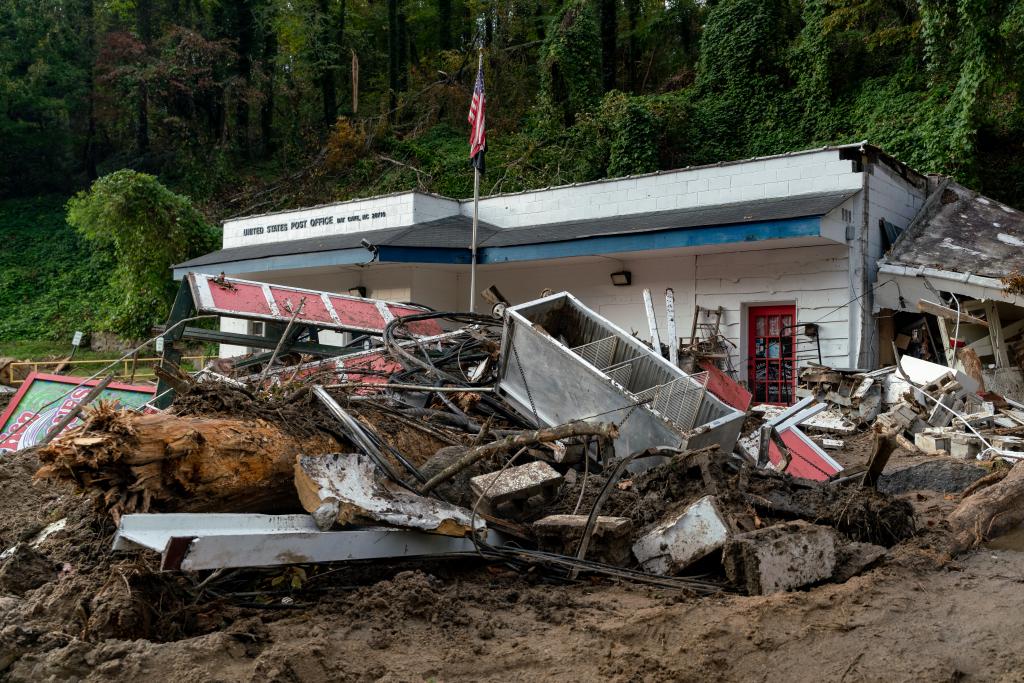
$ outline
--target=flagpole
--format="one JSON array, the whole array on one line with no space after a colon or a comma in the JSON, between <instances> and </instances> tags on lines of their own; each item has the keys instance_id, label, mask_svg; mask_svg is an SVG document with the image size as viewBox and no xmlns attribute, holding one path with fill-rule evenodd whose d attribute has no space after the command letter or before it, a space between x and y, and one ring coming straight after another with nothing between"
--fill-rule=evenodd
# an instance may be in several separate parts
<instances>
[{"instance_id":1,"label":"flagpole","mask_svg":"<svg viewBox=\"0 0 1024 683\"><path fill-rule=\"evenodd\" d=\"M474 196L472 226L471 261L469 305L469 312L474 314L475 310L476 275L477 257L478 208L479 198L480 174L479 165L474 162ZM482 72L482 47L478 56L478 73Z\"/></svg>"},{"instance_id":2,"label":"flagpole","mask_svg":"<svg viewBox=\"0 0 1024 683\"><path fill-rule=\"evenodd\" d=\"M474 198L472 226L471 265L470 280L469 313L475 312L476 273L477 257L478 206L480 179L480 172L479 168L474 167Z\"/></svg>"}]
</instances>

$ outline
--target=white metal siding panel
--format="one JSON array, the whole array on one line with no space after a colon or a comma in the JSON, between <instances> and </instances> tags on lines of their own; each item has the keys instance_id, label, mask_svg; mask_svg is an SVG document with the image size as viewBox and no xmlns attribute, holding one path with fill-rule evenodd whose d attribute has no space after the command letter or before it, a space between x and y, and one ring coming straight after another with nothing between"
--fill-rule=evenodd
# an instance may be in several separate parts
<instances>
[{"instance_id":1,"label":"white metal siding panel","mask_svg":"<svg viewBox=\"0 0 1024 683\"><path fill-rule=\"evenodd\" d=\"M650 339L641 291L646 287L651 289L661 334L664 340L666 327L664 297L665 287L673 287L675 292L677 327L681 334L689 334L693 309L694 255L631 260L603 259L598 262L499 267L490 266L478 272L478 290L493 284L514 304L539 298L543 289L548 288L555 292L569 291L586 305L628 331L635 331L642 339ZM625 269L631 271L633 285L626 287L617 287L611 284L610 273ZM458 291L463 293L468 287L468 273L459 276Z\"/></svg>"},{"instance_id":2,"label":"white metal siding panel","mask_svg":"<svg viewBox=\"0 0 1024 683\"><path fill-rule=\"evenodd\" d=\"M733 359L734 366L745 373L744 363L747 351L746 308L753 305L793 302L797 309L797 322L818 322L824 363L839 366L848 366L849 350L849 260L847 247L837 246L806 247L725 254L702 255L697 257L695 286L696 304L710 308L721 306L725 309L723 334L737 346Z\"/></svg>"}]
</instances>

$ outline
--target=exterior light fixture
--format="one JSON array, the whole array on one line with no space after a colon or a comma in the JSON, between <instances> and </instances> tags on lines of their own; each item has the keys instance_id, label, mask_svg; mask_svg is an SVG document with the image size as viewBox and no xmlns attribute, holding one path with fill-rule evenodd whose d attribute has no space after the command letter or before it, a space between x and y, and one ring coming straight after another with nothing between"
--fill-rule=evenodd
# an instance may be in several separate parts
<instances>
[{"instance_id":1,"label":"exterior light fixture","mask_svg":"<svg viewBox=\"0 0 1024 683\"><path fill-rule=\"evenodd\" d=\"M610 275L613 286L629 286L631 283L631 272L627 270L615 272Z\"/></svg>"},{"instance_id":2,"label":"exterior light fixture","mask_svg":"<svg viewBox=\"0 0 1024 683\"><path fill-rule=\"evenodd\" d=\"M360 286L353 287L348 289L348 292L350 295L365 298L367 294L367 290L365 286L360 285Z\"/></svg>"}]
</instances>

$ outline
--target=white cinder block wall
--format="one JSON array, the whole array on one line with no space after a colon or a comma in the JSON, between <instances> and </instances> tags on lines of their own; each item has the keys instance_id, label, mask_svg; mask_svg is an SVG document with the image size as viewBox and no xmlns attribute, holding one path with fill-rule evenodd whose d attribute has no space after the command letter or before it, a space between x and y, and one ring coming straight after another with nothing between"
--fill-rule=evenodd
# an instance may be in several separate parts
<instances>
[{"instance_id":1,"label":"white cinder block wall","mask_svg":"<svg viewBox=\"0 0 1024 683\"><path fill-rule=\"evenodd\" d=\"M862 185L861 174L854 172L854 162L840 159L839 150L825 150L765 159L760 159L611 180L586 183L535 191L491 196L480 200L480 220L505 228L526 227L567 221L663 210L669 210L797 195L831 190L860 189ZM463 201L461 207L463 215L472 216L472 201Z\"/></svg>"}]
</instances>

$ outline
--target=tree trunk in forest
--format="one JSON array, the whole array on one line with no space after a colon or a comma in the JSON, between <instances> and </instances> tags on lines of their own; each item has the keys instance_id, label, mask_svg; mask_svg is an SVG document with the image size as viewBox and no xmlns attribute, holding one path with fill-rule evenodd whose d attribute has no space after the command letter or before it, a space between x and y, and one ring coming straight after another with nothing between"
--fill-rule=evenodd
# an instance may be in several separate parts
<instances>
[{"instance_id":1,"label":"tree trunk in forest","mask_svg":"<svg viewBox=\"0 0 1024 683\"><path fill-rule=\"evenodd\" d=\"M237 38L238 68L239 75L244 80L247 92L252 84L253 54L255 48L256 34L256 18L253 13L252 0L241 0L237 6L237 19L238 23ZM236 95L235 102L235 139L241 143L241 151L248 156L251 152L249 141L250 108L247 95L240 97Z\"/></svg>"},{"instance_id":2,"label":"tree trunk in forest","mask_svg":"<svg viewBox=\"0 0 1024 683\"><path fill-rule=\"evenodd\" d=\"M627 70L630 92L637 93L637 86L639 51L639 41L636 35L640 17L640 0L625 0L626 6L628 27Z\"/></svg>"},{"instance_id":3,"label":"tree trunk in forest","mask_svg":"<svg viewBox=\"0 0 1024 683\"><path fill-rule=\"evenodd\" d=\"M407 90L408 63L409 65L408 50L408 43L409 41L407 19L403 8L400 6L397 18L397 25L398 31L397 35L398 79L399 91Z\"/></svg>"},{"instance_id":4,"label":"tree trunk in forest","mask_svg":"<svg viewBox=\"0 0 1024 683\"><path fill-rule=\"evenodd\" d=\"M87 23L84 28L86 32L87 52L85 61L87 68L87 131L84 152L84 159L87 178L91 182L98 178L96 139L95 98L95 61L96 57L95 40L95 14L93 0L86 0L84 11Z\"/></svg>"},{"instance_id":5,"label":"tree trunk in forest","mask_svg":"<svg viewBox=\"0 0 1024 683\"><path fill-rule=\"evenodd\" d=\"M318 78L322 99L324 124L329 127L334 124L337 114L337 105L334 67L336 63L336 46L331 45L333 34L332 27L333 23L328 0L318 0L319 17L318 22L320 31L319 40L322 52L318 67L319 71Z\"/></svg>"},{"instance_id":6,"label":"tree trunk in forest","mask_svg":"<svg viewBox=\"0 0 1024 683\"><path fill-rule=\"evenodd\" d=\"M438 20L438 45L441 50L450 50L452 47L452 34L451 30L452 18L452 0L438 0L437 4Z\"/></svg>"},{"instance_id":7,"label":"tree trunk in forest","mask_svg":"<svg viewBox=\"0 0 1024 683\"><path fill-rule=\"evenodd\" d=\"M491 2L487 2L485 5L484 16L485 20L485 24L484 47L490 47L493 41L494 23L493 6Z\"/></svg>"},{"instance_id":8,"label":"tree trunk in forest","mask_svg":"<svg viewBox=\"0 0 1024 683\"><path fill-rule=\"evenodd\" d=\"M139 154L145 154L149 147L148 108L148 90L145 80L140 80L137 97L136 145ZM136 9L136 26L139 38L148 54L152 39L151 25L152 21L152 7L151 0L137 0Z\"/></svg>"},{"instance_id":9,"label":"tree trunk in forest","mask_svg":"<svg viewBox=\"0 0 1024 683\"><path fill-rule=\"evenodd\" d=\"M399 0L387 0L388 28L388 75L389 97L389 110L393 111L397 105L397 94L399 86L398 65L398 45L399 41L398 16L398 6Z\"/></svg>"},{"instance_id":10,"label":"tree trunk in forest","mask_svg":"<svg viewBox=\"0 0 1024 683\"><path fill-rule=\"evenodd\" d=\"M339 76L343 74L343 66L349 58L349 53L346 47L345 34L345 26L347 18L347 0L339 0L339 5L338 14L334 22L335 30L335 43L333 52Z\"/></svg>"},{"instance_id":11,"label":"tree trunk in forest","mask_svg":"<svg viewBox=\"0 0 1024 683\"><path fill-rule=\"evenodd\" d=\"M116 519L120 514L153 510L170 511L266 512L297 507L298 503L293 484L293 470L297 455L316 455L338 451L342 446L331 436L321 435L299 439L285 432L277 425L256 419L183 417L164 413L143 415L121 412L97 418L92 415L83 427L70 431L37 453L42 467L36 477L74 482L100 497L103 505Z\"/></svg>"},{"instance_id":12,"label":"tree trunk in forest","mask_svg":"<svg viewBox=\"0 0 1024 683\"><path fill-rule=\"evenodd\" d=\"M600 22L602 53L602 72L603 88L605 93L616 88L616 43L618 19L618 0L601 0L600 11Z\"/></svg>"},{"instance_id":13,"label":"tree trunk in forest","mask_svg":"<svg viewBox=\"0 0 1024 683\"><path fill-rule=\"evenodd\" d=\"M263 98L260 114L260 122L261 138L260 143L262 154L265 158L273 152L273 132L275 97L275 93L277 45L277 35L272 29L267 31L264 38L263 59L268 73L265 80Z\"/></svg>"}]
</instances>

